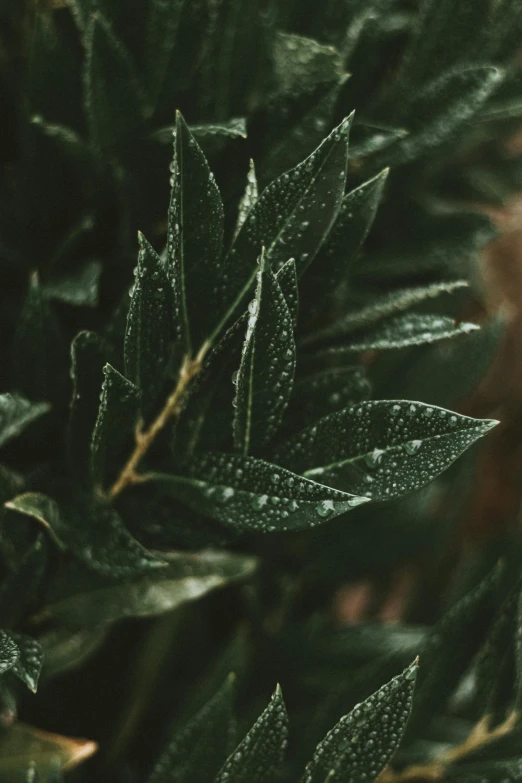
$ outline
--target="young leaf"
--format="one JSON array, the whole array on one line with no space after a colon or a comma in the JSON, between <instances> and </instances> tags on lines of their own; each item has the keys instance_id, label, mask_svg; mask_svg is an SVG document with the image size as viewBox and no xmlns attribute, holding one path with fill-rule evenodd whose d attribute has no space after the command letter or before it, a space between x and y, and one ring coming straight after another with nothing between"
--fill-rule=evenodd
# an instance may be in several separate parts
<instances>
[{"instance_id":1,"label":"young leaf","mask_svg":"<svg viewBox=\"0 0 522 783\"><path fill-rule=\"evenodd\" d=\"M236 449L244 454L262 449L272 438L278 429L291 394L295 367L295 344L293 336L292 317L287 303L275 276L262 259L255 297L248 306L250 315L236 382L234 429L234 441Z\"/></svg>"},{"instance_id":2,"label":"young leaf","mask_svg":"<svg viewBox=\"0 0 522 783\"><path fill-rule=\"evenodd\" d=\"M43 651L39 642L27 635L18 633L10 632L11 637L18 647L20 651L20 656L13 667L13 673L17 675L27 686L31 691L36 692L43 661Z\"/></svg>"},{"instance_id":3,"label":"young leaf","mask_svg":"<svg viewBox=\"0 0 522 783\"><path fill-rule=\"evenodd\" d=\"M258 199L258 187L256 174L255 170L254 161L250 159L249 170L247 176L247 182L239 204L238 212L234 236L234 241L237 236L249 213Z\"/></svg>"},{"instance_id":4,"label":"young leaf","mask_svg":"<svg viewBox=\"0 0 522 783\"><path fill-rule=\"evenodd\" d=\"M174 289L176 314L180 333L187 353L196 353L210 336L219 316L220 301L216 296L216 289L222 273L221 260L223 237L223 205L217 185L201 150L179 112L176 116L176 128L172 169L172 189L168 223L167 271Z\"/></svg>"},{"instance_id":5,"label":"young leaf","mask_svg":"<svg viewBox=\"0 0 522 783\"><path fill-rule=\"evenodd\" d=\"M242 741L226 761L216 777L216 783L272 783L276 778L282 764L287 743L288 727L288 719L280 687L278 686L269 704Z\"/></svg>"},{"instance_id":6,"label":"young leaf","mask_svg":"<svg viewBox=\"0 0 522 783\"><path fill-rule=\"evenodd\" d=\"M216 772L221 766L234 747L235 724L234 713L235 677L230 675L215 696L201 708L182 730L177 733L161 755L147 783L210 783L214 781Z\"/></svg>"},{"instance_id":7,"label":"young leaf","mask_svg":"<svg viewBox=\"0 0 522 783\"><path fill-rule=\"evenodd\" d=\"M340 208L345 186L348 139L351 117L347 117L309 157L292 170L282 175L264 190L250 211L229 253L225 259L222 273L224 281L220 289L220 299L223 303L224 321L231 315L243 301L249 289L255 272L256 261L265 246L265 260L277 272L290 257L296 258L298 277L302 274L312 260L334 221Z\"/></svg>"},{"instance_id":8,"label":"young leaf","mask_svg":"<svg viewBox=\"0 0 522 783\"><path fill-rule=\"evenodd\" d=\"M301 296L303 300L303 312L314 314L323 309L327 309L340 284L346 279L375 218L378 206L382 198L384 187L388 173L387 168L375 177L344 196L339 213L330 233L303 281Z\"/></svg>"},{"instance_id":9,"label":"young leaf","mask_svg":"<svg viewBox=\"0 0 522 783\"><path fill-rule=\"evenodd\" d=\"M281 444L275 451L275 461L313 480L318 480L347 491L381 500L399 496L423 486L444 470L480 437L486 434L498 422L475 419L416 402L380 400L358 404L327 416Z\"/></svg>"},{"instance_id":10,"label":"young leaf","mask_svg":"<svg viewBox=\"0 0 522 783\"><path fill-rule=\"evenodd\" d=\"M97 744L87 740L71 738L49 733L17 721L6 731L2 733L0 740L0 778L11 783L30 783L31 779L44 783L49 783L56 780L55 774L61 770L66 771L77 766L94 754L97 750Z\"/></svg>"},{"instance_id":11,"label":"young leaf","mask_svg":"<svg viewBox=\"0 0 522 783\"><path fill-rule=\"evenodd\" d=\"M91 142L105 153L119 156L134 141L141 128L144 101L143 94L129 56L123 44L115 35L106 19L97 11L90 19L86 36L85 107L89 126Z\"/></svg>"},{"instance_id":12,"label":"young leaf","mask_svg":"<svg viewBox=\"0 0 522 783\"><path fill-rule=\"evenodd\" d=\"M158 394L163 391L163 380L167 370L174 343L172 289L159 257L140 231L139 236L140 248L136 273L127 320L124 348L125 375L141 392L142 411L145 417L149 415L157 402Z\"/></svg>"},{"instance_id":13,"label":"young leaf","mask_svg":"<svg viewBox=\"0 0 522 783\"><path fill-rule=\"evenodd\" d=\"M416 660L404 672L393 679L361 704L356 705L351 713L343 717L318 746L315 755L306 770L301 783L339 783L346 780L375 780L390 761L402 738L410 713L418 664Z\"/></svg>"},{"instance_id":14,"label":"young leaf","mask_svg":"<svg viewBox=\"0 0 522 783\"><path fill-rule=\"evenodd\" d=\"M299 300L298 299L298 285L296 265L294 259L289 259L280 269L276 276L276 280L280 287L286 303L291 315L294 330L297 324Z\"/></svg>"},{"instance_id":15,"label":"young leaf","mask_svg":"<svg viewBox=\"0 0 522 783\"><path fill-rule=\"evenodd\" d=\"M138 388L123 376L108 363L103 369L104 377L97 418L92 438L91 449L91 461L92 473L95 481L102 486L109 475L114 475L122 461L122 452L126 446L132 443L139 407L140 396Z\"/></svg>"},{"instance_id":16,"label":"young leaf","mask_svg":"<svg viewBox=\"0 0 522 783\"><path fill-rule=\"evenodd\" d=\"M154 0L148 4L148 13L146 35L145 70L148 88L148 107L150 114L154 109L164 83L165 76L175 43L185 0Z\"/></svg>"},{"instance_id":17,"label":"young leaf","mask_svg":"<svg viewBox=\"0 0 522 783\"><path fill-rule=\"evenodd\" d=\"M365 307L357 311L349 313L331 325L312 334L303 341L303 345L307 345L330 338L342 337L367 326L371 326L387 317L445 293L450 293L454 291L469 287L469 283L465 280L456 280L397 290L377 299Z\"/></svg>"},{"instance_id":18,"label":"young leaf","mask_svg":"<svg viewBox=\"0 0 522 783\"><path fill-rule=\"evenodd\" d=\"M242 531L279 531L306 529L317 525L367 501L366 497L354 496L317 484L280 467L252 457L214 453L196 455L188 467L188 475L151 474L150 478L161 483L167 492L201 513Z\"/></svg>"},{"instance_id":19,"label":"young leaf","mask_svg":"<svg viewBox=\"0 0 522 783\"><path fill-rule=\"evenodd\" d=\"M17 437L30 423L49 411L50 407L49 403L41 402L37 403L31 402L20 396L7 393L0 395L0 447L11 439Z\"/></svg>"},{"instance_id":20,"label":"young leaf","mask_svg":"<svg viewBox=\"0 0 522 783\"><path fill-rule=\"evenodd\" d=\"M99 281L102 269L101 263L97 261L91 261L86 264L77 271L71 274L46 283L43 288L43 292L48 298L58 300L74 306L96 307L98 303Z\"/></svg>"},{"instance_id":21,"label":"young leaf","mask_svg":"<svg viewBox=\"0 0 522 783\"><path fill-rule=\"evenodd\" d=\"M21 652L19 647L11 635L2 630L0 633L0 674L2 674L14 667L19 660Z\"/></svg>"},{"instance_id":22,"label":"young leaf","mask_svg":"<svg viewBox=\"0 0 522 783\"><path fill-rule=\"evenodd\" d=\"M189 601L195 600L216 589L247 578L252 575L256 567L256 560L252 557L225 552L203 551L197 553L177 552L160 554L169 563L166 567L144 574L115 579L112 574L104 577L87 569L68 571L51 587L46 611L51 617L73 626L99 627L130 617L154 617L170 611Z\"/></svg>"},{"instance_id":23,"label":"young leaf","mask_svg":"<svg viewBox=\"0 0 522 783\"><path fill-rule=\"evenodd\" d=\"M117 512L110 506L81 494L77 491L72 502L62 502L61 506L54 500L40 493L26 493L11 500L6 506L11 509L35 518L43 524L57 544L63 549L69 550L90 568L104 575L123 576L164 567L165 563L150 553L135 540L124 526Z\"/></svg>"},{"instance_id":24,"label":"young leaf","mask_svg":"<svg viewBox=\"0 0 522 783\"><path fill-rule=\"evenodd\" d=\"M361 330L350 335L350 342L320 351L318 355L340 355L371 350L386 350L433 343L441 340L458 337L463 334L467 334L480 328L475 324L466 322L455 323L454 319L447 316L437 315L407 314L389 319L368 330Z\"/></svg>"},{"instance_id":25,"label":"young leaf","mask_svg":"<svg viewBox=\"0 0 522 783\"><path fill-rule=\"evenodd\" d=\"M69 456L77 476L84 479L90 475L91 440L98 413L100 388L103 378L103 368L110 355L110 348L102 338L94 332L82 331L76 336L71 345L71 376L73 386L67 436Z\"/></svg>"}]
</instances>

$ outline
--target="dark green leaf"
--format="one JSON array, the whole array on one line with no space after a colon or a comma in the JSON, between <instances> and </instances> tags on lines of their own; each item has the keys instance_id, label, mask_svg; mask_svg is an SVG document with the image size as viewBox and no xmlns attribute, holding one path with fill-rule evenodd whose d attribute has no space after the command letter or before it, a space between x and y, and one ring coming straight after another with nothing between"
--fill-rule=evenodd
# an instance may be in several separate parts
<instances>
[{"instance_id":1,"label":"dark green leaf","mask_svg":"<svg viewBox=\"0 0 522 783\"><path fill-rule=\"evenodd\" d=\"M335 726L318 746L316 752L303 777L303 783L334 783L351 779L360 781L376 779L393 756L402 738L409 718L418 665L417 661L363 702L359 704Z\"/></svg>"},{"instance_id":2,"label":"dark green leaf","mask_svg":"<svg viewBox=\"0 0 522 783\"><path fill-rule=\"evenodd\" d=\"M486 434L498 422L475 419L416 402L380 400L358 404L324 418L284 442L276 451L275 457L277 462L313 480L318 480L360 495L365 494L375 500L396 497L421 487L444 470L480 437Z\"/></svg>"},{"instance_id":3,"label":"dark green leaf","mask_svg":"<svg viewBox=\"0 0 522 783\"><path fill-rule=\"evenodd\" d=\"M273 437L279 427L291 394L295 367L295 345L293 334L292 316L278 281L262 258L255 297L248 306L249 314L247 330L236 382L234 429L234 441L236 449L244 454L262 449Z\"/></svg>"},{"instance_id":4,"label":"dark green leaf","mask_svg":"<svg viewBox=\"0 0 522 783\"><path fill-rule=\"evenodd\" d=\"M48 298L59 300L71 305L80 306L95 307L98 303L98 295L99 281L102 269L101 263L97 261L91 261L74 273L68 276L62 277L47 283L43 288L44 293Z\"/></svg>"},{"instance_id":5,"label":"dark green leaf","mask_svg":"<svg viewBox=\"0 0 522 783\"><path fill-rule=\"evenodd\" d=\"M387 350L427 344L469 333L479 328L476 324L464 322L455 323L454 319L447 316L437 315L406 314L386 320L370 329L350 334L348 344L344 344L321 351L319 355L343 355L347 353L361 352L369 350Z\"/></svg>"},{"instance_id":6,"label":"dark green leaf","mask_svg":"<svg viewBox=\"0 0 522 783\"><path fill-rule=\"evenodd\" d=\"M249 170L247 176L247 182L239 204L238 213L234 235L234 239L236 238L250 211L252 209L258 198L258 187L256 174L255 170L254 161L250 159Z\"/></svg>"},{"instance_id":7,"label":"dark green leaf","mask_svg":"<svg viewBox=\"0 0 522 783\"><path fill-rule=\"evenodd\" d=\"M282 764L287 743L288 727L288 719L280 687L278 686L268 706L235 750L226 761L216 778L216 783L271 783L276 777Z\"/></svg>"},{"instance_id":8,"label":"dark green leaf","mask_svg":"<svg viewBox=\"0 0 522 783\"><path fill-rule=\"evenodd\" d=\"M388 173L386 168L383 172L344 196L338 216L334 225L316 259L305 277L302 288L303 312L314 314L319 311L328 309L339 286L347 277L374 220L377 209L382 197L384 187Z\"/></svg>"},{"instance_id":9,"label":"dark green leaf","mask_svg":"<svg viewBox=\"0 0 522 783\"><path fill-rule=\"evenodd\" d=\"M216 289L222 273L221 260L223 237L223 203L213 175L201 150L182 117L178 111L176 122L171 200L169 210L167 271L174 289L176 314L179 331L187 353L197 352L210 336L219 316L220 301L216 296Z\"/></svg>"},{"instance_id":10,"label":"dark green leaf","mask_svg":"<svg viewBox=\"0 0 522 783\"><path fill-rule=\"evenodd\" d=\"M106 19L97 11L90 20L86 36L85 105L86 115L88 120L91 142L107 154L120 156L133 141L141 129L144 98L128 53L122 43L115 35Z\"/></svg>"},{"instance_id":11,"label":"dark green leaf","mask_svg":"<svg viewBox=\"0 0 522 783\"><path fill-rule=\"evenodd\" d=\"M233 454L208 453L194 457L188 468L188 475L151 474L150 478L162 483L165 490L194 509L223 523L245 531L282 531L309 528L365 502L368 498L349 495L315 483L262 460Z\"/></svg>"},{"instance_id":12,"label":"dark green leaf","mask_svg":"<svg viewBox=\"0 0 522 783\"><path fill-rule=\"evenodd\" d=\"M277 88L280 92L287 93L301 92L305 86L309 89L318 85L339 80L343 76L344 70L342 58L340 54L333 46L325 45L313 39L285 32L278 32L275 36L273 53Z\"/></svg>"},{"instance_id":13,"label":"dark green leaf","mask_svg":"<svg viewBox=\"0 0 522 783\"><path fill-rule=\"evenodd\" d=\"M103 370L104 376L97 418L92 438L91 451L93 477L98 484L103 487L108 476L117 475L118 467L122 466L125 459L125 447L129 449L129 456L133 443L133 438L138 415L140 396L138 388L123 376L108 363Z\"/></svg>"},{"instance_id":14,"label":"dark green leaf","mask_svg":"<svg viewBox=\"0 0 522 783\"><path fill-rule=\"evenodd\" d=\"M13 668L19 660L21 652L19 647L11 635L4 631L0 631L0 675Z\"/></svg>"},{"instance_id":15,"label":"dark green leaf","mask_svg":"<svg viewBox=\"0 0 522 783\"><path fill-rule=\"evenodd\" d=\"M50 409L49 404L44 402L37 403L31 402L18 395L6 394L0 395L0 447L11 439L16 437L33 421L41 416Z\"/></svg>"},{"instance_id":16,"label":"dark green leaf","mask_svg":"<svg viewBox=\"0 0 522 783\"><path fill-rule=\"evenodd\" d=\"M289 259L280 269L276 276L277 281L283 294L284 298L292 319L293 329L297 326L299 303L299 297L296 265L294 259Z\"/></svg>"},{"instance_id":17,"label":"dark green leaf","mask_svg":"<svg viewBox=\"0 0 522 783\"><path fill-rule=\"evenodd\" d=\"M153 617L172 610L188 601L194 600L213 590L248 577L254 572L256 565L255 558L226 552L203 551L196 553L161 553L161 557L169 562L166 567L150 573L124 579L105 578L91 571L67 572L51 589L47 609L48 615L73 626L102 626L127 617Z\"/></svg>"},{"instance_id":18,"label":"dark green leaf","mask_svg":"<svg viewBox=\"0 0 522 783\"><path fill-rule=\"evenodd\" d=\"M30 516L42 523L59 546L70 551L90 568L104 575L122 576L164 567L165 563L143 548L130 534L124 526L117 512L110 506L76 492L73 502L64 502L60 505L52 499L40 493L27 493L19 496L6 504L8 508Z\"/></svg>"},{"instance_id":19,"label":"dark green leaf","mask_svg":"<svg viewBox=\"0 0 522 783\"><path fill-rule=\"evenodd\" d=\"M218 770L234 747L235 724L234 713L235 677L231 674L221 688L210 701L206 703L181 731L177 732L160 757L147 783L212 783Z\"/></svg>"},{"instance_id":20,"label":"dark green leaf","mask_svg":"<svg viewBox=\"0 0 522 783\"><path fill-rule=\"evenodd\" d=\"M10 633L11 637L20 650L20 656L13 667L13 673L17 675L27 686L31 691L36 692L43 661L43 651L39 642L27 635L18 633Z\"/></svg>"},{"instance_id":21,"label":"dark green leaf","mask_svg":"<svg viewBox=\"0 0 522 783\"><path fill-rule=\"evenodd\" d=\"M135 282L133 287L127 320L124 349L126 377L141 391L142 412L147 417L157 402L158 394L163 391L163 380L167 371L174 343L173 294L168 278L157 255L143 235L139 233L140 248Z\"/></svg>"}]
</instances>

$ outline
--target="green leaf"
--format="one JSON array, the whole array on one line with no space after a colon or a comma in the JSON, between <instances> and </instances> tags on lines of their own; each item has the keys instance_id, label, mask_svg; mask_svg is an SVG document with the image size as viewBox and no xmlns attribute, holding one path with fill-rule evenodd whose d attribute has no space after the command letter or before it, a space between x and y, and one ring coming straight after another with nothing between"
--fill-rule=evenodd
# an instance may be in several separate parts
<instances>
[{"instance_id":1,"label":"green leaf","mask_svg":"<svg viewBox=\"0 0 522 783\"><path fill-rule=\"evenodd\" d=\"M167 276L161 264L160 259L143 235L139 233L140 248L136 273L127 320L124 348L125 368L125 375L141 392L142 411L147 417L154 408L163 389L163 381L167 372L174 342L173 303L173 293Z\"/></svg>"},{"instance_id":2,"label":"green leaf","mask_svg":"<svg viewBox=\"0 0 522 783\"><path fill-rule=\"evenodd\" d=\"M410 713L418 664L416 660L401 674L394 678L362 703L355 706L351 713L343 717L318 746L316 752L303 777L303 783L335 783L351 779L358 780L375 780L392 758L403 736Z\"/></svg>"},{"instance_id":3,"label":"green leaf","mask_svg":"<svg viewBox=\"0 0 522 783\"><path fill-rule=\"evenodd\" d=\"M0 629L0 674L2 674L14 667L20 658L21 652L19 647L11 635Z\"/></svg>"},{"instance_id":4,"label":"green leaf","mask_svg":"<svg viewBox=\"0 0 522 783\"><path fill-rule=\"evenodd\" d=\"M86 35L86 62L84 79L85 89L85 110L88 121L91 143L107 154L121 156L134 141L141 130L144 100L143 94L128 53L123 44L115 35L106 19L98 10L91 18Z\"/></svg>"},{"instance_id":5,"label":"green leaf","mask_svg":"<svg viewBox=\"0 0 522 783\"><path fill-rule=\"evenodd\" d=\"M465 279L445 282L435 283L424 286L419 286L398 290L377 298L364 308L347 314L329 326L312 334L303 341L303 345L309 345L330 338L342 337L365 327L371 326L387 317L445 293L450 293L454 291L469 287L469 283Z\"/></svg>"},{"instance_id":6,"label":"green leaf","mask_svg":"<svg viewBox=\"0 0 522 783\"><path fill-rule=\"evenodd\" d=\"M59 547L70 551L91 569L104 575L122 576L165 567L165 562L150 553L135 540L124 526L117 512L110 506L77 491L72 502L63 501L60 505L55 501L42 493L26 493L15 498L7 503L5 507L32 517L42 523Z\"/></svg>"},{"instance_id":7,"label":"green leaf","mask_svg":"<svg viewBox=\"0 0 522 783\"><path fill-rule=\"evenodd\" d=\"M154 617L170 611L185 603L199 598L216 589L251 576L256 567L256 560L252 557L225 552L202 551L195 553L161 553L161 557L168 562L167 567L131 578L117 579L84 570L68 571L51 587L46 610L49 616L73 626L101 626L129 617Z\"/></svg>"},{"instance_id":8,"label":"green leaf","mask_svg":"<svg viewBox=\"0 0 522 783\"><path fill-rule=\"evenodd\" d=\"M31 402L20 396L7 393L0 395L0 446L21 434L30 423L49 411L50 407L48 403L42 402L39 403Z\"/></svg>"},{"instance_id":9,"label":"green leaf","mask_svg":"<svg viewBox=\"0 0 522 783\"><path fill-rule=\"evenodd\" d=\"M233 138L247 138L247 134L246 121L244 117L234 117L227 120L213 123L192 124L188 127L195 138L204 139L208 136L219 136Z\"/></svg>"},{"instance_id":10,"label":"green leaf","mask_svg":"<svg viewBox=\"0 0 522 783\"><path fill-rule=\"evenodd\" d=\"M324 416L352 405L368 398L371 392L371 385L363 369L356 366L348 366L324 370L305 377L295 383L290 405L289 413L294 429L299 428L316 421Z\"/></svg>"},{"instance_id":11,"label":"green leaf","mask_svg":"<svg viewBox=\"0 0 522 783\"><path fill-rule=\"evenodd\" d=\"M20 650L20 656L13 667L13 673L23 681L31 691L36 692L43 661L43 651L39 642L27 635L18 633L11 633L11 637Z\"/></svg>"},{"instance_id":12,"label":"green leaf","mask_svg":"<svg viewBox=\"0 0 522 783\"><path fill-rule=\"evenodd\" d=\"M236 238L250 211L252 209L258 198L258 186L254 163L254 161L250 159L249 170L247 176L247 182L239 204L234 239Z\"/></svg>"},{"instance_id":13,"label":"green leaf","mask_svg":"<svg viewBox=\"0 0 522 783\"><path fill-rule=\"evenodd\" d=\"M43 288L43 293L49 298L61 301L74 306L96 307L98 303L99 281L102 269L101 263L97 261L91 261L86 264L77 271L67 276L61 277L46 283Z\"/></svg>"},{"instance_id":14,"label":"green leaf","mask_svg":"<svg viewBox=\"0 0 522 783\"><path fill-rule=\"evenodd\" d=\"M0 736L0 778L11 783L30 783L31 779L43 783L54 783L56 774L61 770L66 771L73 768L94 754L97 749L96 743L81 739L75 739L45 732L17 721Z\"/></svg>"},{"instance_id":15,"label":"green leaf","mask_svg":"<svg viewBox=\"0 0 522 783\"><path fill-rule=\"evenodd\" d=\"M299 305L299 296L297 274L296 264L294 259L289 259L280 269L276 276L276 280L279 285L284 297L287 306L291 316L293 328L297 325Z\"/></svg>"},{"instance_id":16,"label":"green leaf","mask_svg":"<svg viewBox=\"0 0 522 783\"><path fill-rule=\"evenodd\" d=\"M170 59L175 45L185 0L154 0L148 4L148 13L145 37L146 42L145 55L145 71L148 88L149 113L152 113L162 89Z\"/></svg>"},{"instance_id":17,"label":"green leaf","mask_svg":"<svg viewBox=\"0 0 522 783\"><path fill-rule=\"evenodd\" d=\"M179 112L176 116L176 129L172 170L172 189L168 223L167 271L174 289L176 314L180 336L183 341L186 353L197 352L210 336L220 314L220 302L216 295L216 289L222 273L221 260L223 237L223 205L217 185L201 150Z\"/></svg>"},{"instance_id":18,"label":"green leaf","mask_svg":"<svg viewBox=\"0 0 522 783\"><path fill-rule=\"evenodd\" d=\"M138 415L140 396L138 388L123 376L108 363L103 370L104 376L97 418L92 438L91 449L91 466L94 479L100 486L104 486L108 477L116 475L125 458L125 447L129 455L134 441L134 433Z\"/></svg>"},{"instance_id":19,"label":"green leaf","mask_svg":"<svg viewBox=\"0 0 522 783\"><path fill-rule=\"evenodd\" d=\"M333 46L325 45L311 38L284 32L277 32L274 38L273 49L274 68L277 90L284 93L302 92L304 86L309 89L318 85L339 80L344 74L344 67L341 55Z\"/></svg>"},{"instance_id":20,"label":"green leaf","mask_svg":"<svg viewBox=\"0 0 522 783\"><path fill-rule=\"evenodd\" d=\"M262 258L255 297L248 306L249 312L248 325L236 382L234 429L235 448L245 454L262 449L273 437L279 427L291 394L296 362L291 313L277 280Z\"/></svg>"},{"instance_id":21,"label":"green leaf","mask_svg":"<svg viewBox=\"0 0 522 783\"><path fill-rule=\"evenodd\" d=\"M369 350L386 350L433 343L437 341L456 337L467 334L480 328L475 324L466 322L455 323L453 318L441 315L419 314L406 314L386 320L372 328L351 334L349 338L351 342L322 350L318 355L343 355L347 353L361 352Z\"/></svg>"},{"instance_id":22,"label":"green leaf","mask_svg":"<svg viewBox=\"0 0 522 783\"><path fill-rule=\"evenodd\" d=\"M348 137L351 120L350 116L340 124L305 161L289 172L282 175L264 190L250 211L238 234L231 251L225 259L222 274L224 281L220 289L220 298L223 302L224 321L242 304L252 282L256 267L256 262L264 246L266 261L276 273L290 257L295 258L299 277L312 260L334 221L340 208L345 185Z\"/></svg>"},{"instance_id":23,"label":"green leaf","mask_svg":"<svg viewBox=\"0 0 522 783\"><path fill-rule=\"evenodd\" d=\"M341 284L347 277L374 220L383 192L388 172L388 168L378 175L344 196L338 216L332 229L318 255L308 272L303 282L301 294L303 302L303 312L314 314L331 306L332 300Z\"/></svg>"},{"instance_id":24,"label":"green leaf","mask_svg":"<svg viewBox=\"0 0 522 783\"><path fill-rule=\"evenodd\" d=\"M197 511L242 531L273 531L298 530L312 527L366 502L367 498L354 496L323 486L263 460L232 454L209 453L196 455L188 467L188 475L151 474L149 478L162 484L165 490Z\"/></svg>"},{"instance_id":25,"label":"green leaf","mask_svg":"<svg viewBox=\"0 0 522 783\"><path fill-rule=\"evenodd\" d=\"M313 480L318 480L347 491L381 500L399 496L425 485L449 466L479 438L486 434L498 422L471 418L417 402L381 400L359 404L329 415L287 440L276 449L275 461Z\"/></svg>"},{"instance_id":26,"label":"green leaf","mask_svg":"<svg viewBox=\"0 0 522 783\"><path fill-rule=\"evenodd\" d=\"M288 727L288 718L280 687L278 686L269 704L234 752L227 759L216 778L216 783L272 783L276 778L282 764L287 743Z\"/></svg>"},{"instance_id":27,"label":"green leaf","mask_svg":"<svg viewBox=\"0 0 522 783\"><path fill-rule=\"evenodd\" d=\"M147 783L212 783L218 770L234 747L235 727L234 711L235 677L231 674L220 689L181 730L177 732L160 757Z\"/></svg>"}]
</instances>

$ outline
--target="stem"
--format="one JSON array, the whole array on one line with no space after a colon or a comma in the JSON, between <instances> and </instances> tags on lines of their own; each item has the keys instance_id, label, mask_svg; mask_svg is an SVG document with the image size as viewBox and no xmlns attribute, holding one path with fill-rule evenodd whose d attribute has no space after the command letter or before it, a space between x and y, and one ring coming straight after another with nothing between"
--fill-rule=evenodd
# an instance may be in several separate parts
<instances>
[{"instance_id":1,"label":"stem","mask_svg":"<svg viewBox=\"0 0 522 783\"><path fill-rule=\"evenodd\" d=\"M148 428L144 431L139 424L136 429L136 444L133 452L121 472L118 478L108 492L107 496L109 500L114 500L126 487L140 482L143 478L136 472L139 464L150 448L159 433L171 419L178 415L181 409L189 383L200 371L204 357L209 347L209 343L205 342L194 360L189 356L185 356L182 362L176 386L157 417Z\"/></svg>"}]
</instances>

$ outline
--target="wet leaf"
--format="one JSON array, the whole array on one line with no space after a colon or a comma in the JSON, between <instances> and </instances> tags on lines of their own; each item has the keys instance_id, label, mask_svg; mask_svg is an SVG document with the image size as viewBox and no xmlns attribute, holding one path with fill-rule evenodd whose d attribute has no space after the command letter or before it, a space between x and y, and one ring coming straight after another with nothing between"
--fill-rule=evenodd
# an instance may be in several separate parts
<instances>
[{"instance_id":1,"label":"wet leaf","mask_svg":"<svg viewBox=\"0 0 522 783\"><path fill-rule=\"evenodd\" d=\"M375 780L393 756L402 738L409 718L418 665L416 661L362 703L356 705L350 713L342 718L318 746L315 754L305 771L302 783L335 783L349 779L360 780Z\"/></svg>"},{"instance_id":2,"label":"wet leaf","mask_svg":"<svg viewBox=\"0 0 522 783\"><path fill-rule=\"evenodd\" d=\"M82 495L79 491L74 494L73 502L63 501L60 505L54 500L40 493L27 493L19 496L6 504L8 508L30 516L42 523L59 547L70 551L90 568L102 574L118 576L164 567L165 563L150 553L135 540L124 526L117 512L110 506L93 498Z\"/></svg>"},{"instance_id":3,"label":"wet leaf","mask_svg":"<svg viewBox=\"0 0 522 783\"><path fill-rule=\"evenodd\" d=\"M212 783L218 770L234 747L235 727L234 707L235 677L231 674L220 689L181 730L177 732L160 757L147 783Z\"/></svg>"},{"instance_id":4,"label":"wet leaf","mask_svg":"<svg viewBox=\"0 0 522 783\"><path fill-rule=\"evenodd\" d=\"M381 500L399 496L423 486L444 470L479 438L486 434L498 422L470 418L437 407L415 402L381 400L359 404L329 415L287 440L276 449L275 458L277 462L315 481L320 481L347 491Z\"/></svg>"},{"instance_id":5,"label":"wet leaf","mask_svg":"<svg viewBox=\"0 0 522 783\"><path fill-rule=\"evenodd\" d=\"M299 297L296 265L294 259L289 259L280 269L276 276L276 280L280 287L292 319L293 329L297 326L299 303Z\"/></svg>"},{"instance_id":6,"label":"wet leaf","mask_svg":"<svg viewBox=\"0 0 522 783\"><path fill-rule=\"evenodd\" d=\"M174 339L173 306L173 293L167 276L156 253L141 233L139 233L140 248L136 273L127 320L124 347L125 375L141 392L142 413L146 417L152 412L163 389L162 380L165 378L173 348Z\"/></svg>"},{"instance_id":7,"label":"wet leaf","mask_svg":"<svg viewBox=\"0 0 522 783\"><path fill-rule=\"evenodd\" d=\"M247 176L247 180L244 191L239 204L236 226L234 235L234 239L236 238L250 211L258 199L258 187L254 161L250 159L249 170Z\"/></svg>"},{"instance_id":8,"label":"wet leaf","mask_svg":"<svg viewBox=\"0 0 522 783\"><path fill-rule=\"evenodd\" d=\"M125 446L130 456L139 407L140 397L138 388L123 376L108 363L103 370L104 375L97 418L92 437L91 450L91 466L94 479L100 486L104 486L107 478L116 475L118 471L118 466L122 466L125 459Z\"/></svg>"},{"instance_id":9,"label":"wet leaf","mask_svg":"<svg viewBox=\"0 0 522 783\"><path fill-rule=\"evenodd\" d=\"M27 400L19 395L6 393L0 395L0 446L19 435L30 423L49 411L50 407L49 403L41 402L35 403Z\"/></svg>"},{"instance_id":10,"label":"wet leaf","mask_svg":"<svg viewBox=\"0 0 522 783\"><path fill-rule=\"evenodd\" d=\"M11 635L4 631L0 631L0 675L13 668L20 659L21 652L19 647Z\"/></svg>"},{"instance_id":11,"label":"wet leaf","mask_svg":"<svg viewBox=\"0 0 522 783\"><path fill-rule=\"evenodd\" d=\"M161 553L161 557L169 563L165 568L130 578L118 578L104 577L91 571L81 570L66 573L51 588L46 613L51 617L61 620L71 626L102 626L127 617L154 617L173 610L188 601L196 600L213 590L247 578L252 575L256 567L256 560L252 557L223 552L203 550L197 553Z\"/></svg>"},{"instance_id":12,"label":"wet leaf","mask_svg":"<svg viewBox=\"0 0 522 783\"><path fill-rule=\"evenodd\" d=\"M24 634L10 632L11 637L20 650L20 656L13 667L13 673L23 681L31 691L36 692L43 661L43 651L40 643L31 637Z\"/></svg>"},{"instance_id":13,"label":"wet leaf","mask_svg":"<svg viewBox=\"0 0 522 783\"><path fill-rule=\"evenodd\" d=\"M208 453L196 455L187 467L188 475L150 474L150 479L161 483L164 490L201 513L243 531L278 531L306 529L321 523L365 502L367 498L350 495L321 485L262 460L233 454Z\"/></svg>"},{"instance_id":14,"label":"wet leaf","mask_svg":"<svg viewBox=\"0 0 522 783\"><path fill-rule=\"evenodd\" d=\"M196 353L210 336L220 316L221 303L215 291L223 273L221 263L223 236L223 205L217 185L201 150L182 117L178 111L177 115L172 170L172 189L168 225L167 270L175 293L175 314L186 353Z\"/></svg>"},{"instance_id":15,"label":"wet leaf","mask_svg":"<svg viewBox=\"0 0 522 783\"><path fill-rule=\"evenodd\" d=\"M272 783L275 779L282 764L287 743L288 727L288 719L280 687L278 686L268 706L235 750L226 761L216 777L216 783Z\"/></svg>"},{"instance_id":16,"label":"wet leaf","mask_svg":"<svg viewBox=\"0 0 522 783\"><path fill-rule=\"evenodd\" d=\"M295 344L293 336L292 316L278 281L263 259L258 276L258 283L255 296L248 306L249 313L248 324L236 381L234 429L234 442L236 449L244 454L262 449L273 437L279 427L291 394L295 367Z\"/></svg>"}]
</instances>

